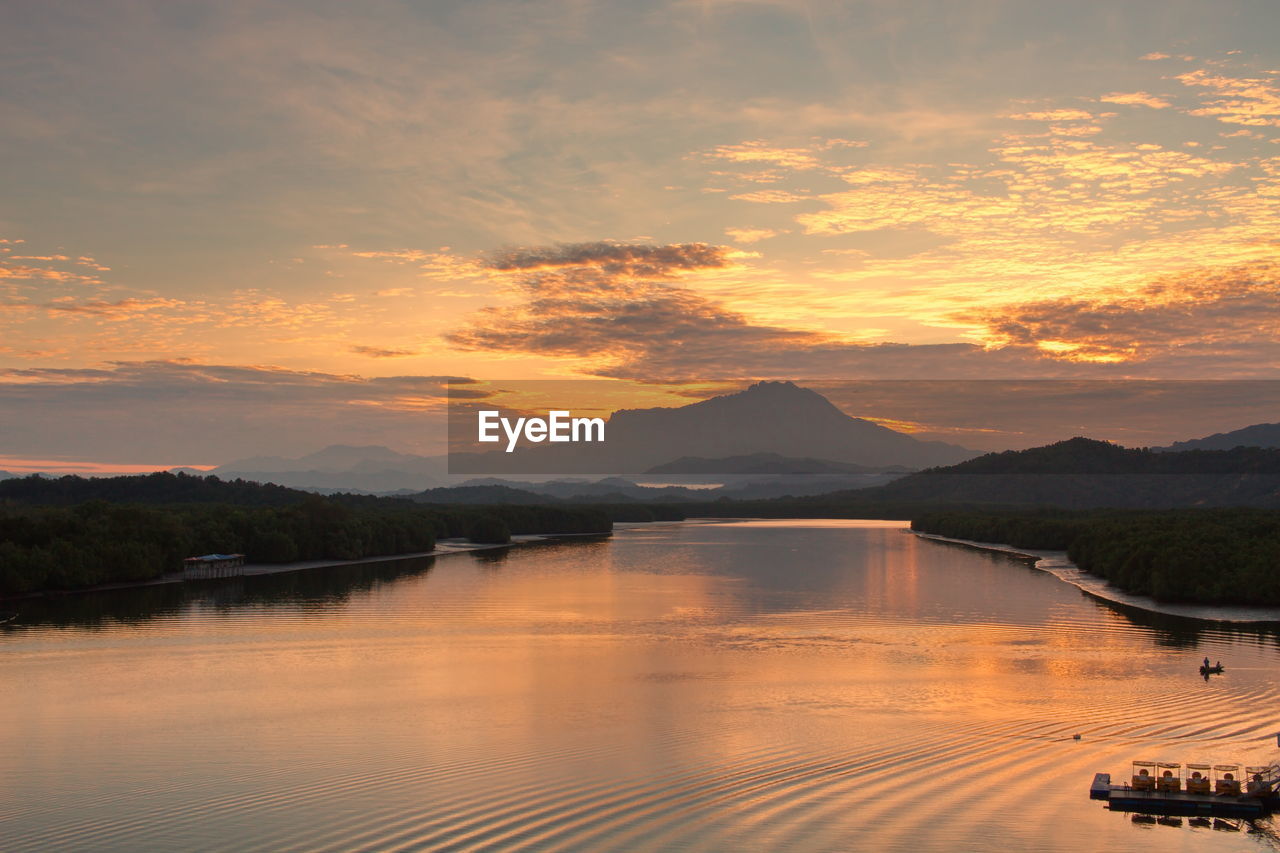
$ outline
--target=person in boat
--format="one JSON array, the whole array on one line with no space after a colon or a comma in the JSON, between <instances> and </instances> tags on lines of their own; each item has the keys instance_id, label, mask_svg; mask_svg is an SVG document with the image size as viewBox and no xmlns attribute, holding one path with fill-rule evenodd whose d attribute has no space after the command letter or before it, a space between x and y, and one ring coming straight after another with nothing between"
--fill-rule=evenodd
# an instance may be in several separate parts
<instances>
[{"instance_id":1,"label":"person in boat","mask_svg":"<svg viewBox=\"0 0 1280 853\"><path fill-rule=\"evenodd\" d=\"M1206 655L1203 662L1203 666L1206 670L1210 668L1210 660Z\"/></svg>"}]
</instances>

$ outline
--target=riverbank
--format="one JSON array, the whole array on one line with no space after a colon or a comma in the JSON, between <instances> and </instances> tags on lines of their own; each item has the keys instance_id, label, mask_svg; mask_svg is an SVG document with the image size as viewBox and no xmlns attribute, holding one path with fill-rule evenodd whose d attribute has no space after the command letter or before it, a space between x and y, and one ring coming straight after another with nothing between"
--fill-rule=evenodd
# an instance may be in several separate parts
<instances>
[{"instance_id":1,"label":"riverbank","mask_svg":"<svg viewBox=\"0 0 1280 853\"><path fill-rule=\"evenodd\" d=\"M958 545L977 550L1001 553L1025 559L1033 568L1050 574L1062 581L1076 587L1089 596L1108 603L1160 614L1204 621L1244 624L1280 624L1280 608L1227 605L1197 605L1160 602L1150 597L1126 593L1113 587L1105 580L1082 570L1068 558L1065 551L1029 549L912 531L919 538Z\"/></svg>"},{"instance_id":2,"label":"riverbank","mask_svg":"<svg viewBox=\"0 0 1280 853\"><path fill-rule=\"evenodd\" d=\"M512 547L556 539L607 536L611 534L550 533L513 535L509 544L484 544L472 543L460 538L437 540L434 550L368 557L348 560L318 560L283 563L245 563L240 574L232 577L255 577L353 565L371 564L419 558L435 558L458 554ZM70 589L41 590L1 599L2 610L8 610L11 604L26 600L163 585L202 582L198 580L187 581L180 571L154 578L137 581L114 582Z\"/></svg>"}]
</instances>

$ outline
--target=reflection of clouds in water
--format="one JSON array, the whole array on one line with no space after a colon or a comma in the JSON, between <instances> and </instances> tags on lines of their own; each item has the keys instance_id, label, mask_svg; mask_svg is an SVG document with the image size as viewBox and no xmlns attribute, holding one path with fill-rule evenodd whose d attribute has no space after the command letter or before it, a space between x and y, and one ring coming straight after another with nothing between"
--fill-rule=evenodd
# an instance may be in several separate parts
<instances>
[{"instance_id":1,"label":"reflection of clouds in water","mask_svg":"<svg viewBox=\"0 0 1280 853\"><path fill-rule=\"evenodd\" d=\"M6 844L17 850L46 848L49 829L97 848L143 846L140 833L162 830L179 845L206 837L213 811L181 808L131 785L129 823L108 819L118 802L101 794L100 777L60 765L54 797L40 757L73 745L87 767L113 766L124 784L163 768L168 791L214 798L220 839L239 846L432 849L467 844L550 850L921 850L979 849L996 833L1013 848L1060 852L1130 844L1129 823L1087 801L1083 786L1095 771L1115 771L1149 750L1185 760L1247 761L1275 726L1274 637L1210 627L1191 637L1195 651L1163 646L1163 630L1098 606L1058 580L1006 558L939 546L861 521L821 526L668 524L583 547L568 543L512 550L502 573L489 574L476 559L441 560L431 572L390 572L365 585L303 589L304 575L244 579L243 589L279 594L272 608L245 601L215 610L180 609L138 631L122 624L89 631L54 627L1 633L0 679L24 685L24 702L0 705L0 730L27 733L9 765L32 794L9 809ZM1208 705L1187 660L1208 654L1232 664ZM298 603L344 592L341 606L309 611ZM922 813L917 779L943 777ZM64 701L80 684L98 699ZM47 664L54 643L62 647L57 668ZM718 546L682 549L686 537ZM1073 832L1055 832L1067 814Z\"/></svg>"}]
</instances>

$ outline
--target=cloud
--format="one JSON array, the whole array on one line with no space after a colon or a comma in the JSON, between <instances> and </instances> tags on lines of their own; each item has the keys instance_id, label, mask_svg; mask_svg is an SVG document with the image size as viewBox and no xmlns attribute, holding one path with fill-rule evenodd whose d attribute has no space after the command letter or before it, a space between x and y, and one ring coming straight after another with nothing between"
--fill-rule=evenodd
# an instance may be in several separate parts
<instances>
[{"instance_id":1,"label":"cloud","mask_svg":"<svg viewBox=\"0 0 1280 853\"><path fill-rule=\"evenodd\" d=\"M737 144L717 146L707 156L737 163L767 163L790 169L805 170L822 168L824 164L808 150L803 148L774 147L761 140L755 140Z\"/></svg>"},{"instance_id":2,"label":"cloud","mask_svg":"<svg viewBox=\"0 0 1280 853\"><path fill-rule=\"evenodd\" d=\"M1017 120L1050 122L1084 120L1094 120L1093 114L1083 110L1072 108L1062 108L1049 110L1013 114L1008 117Z\"/></svg>"},{"instance_id":3,"label":"cloud","mask_svg":"<svg viewBox=\"0 0 1280 853\"><path fill-rule=\"evenodd\" d=\"M1280 127L1280 90L1274 78L1234 77L1224 74L1213 74L1203 68L1176 76L1184 85L1208 90L1215 95L1205 99L1206 106L1190 111L1192 115L1216 117L1221 122L1253 126Z\"/></svg>"},{"instance_id":4,"label":"cloud","mask_svg":"<svg viewBox=\"0 0 1280 853\"><path fill-rule=\"evenodd\" d=\"M762 228L725 228L725 234L738 243L745 244L749 244L757 242L777 236L779 232L770 229Z\"/></svg>"},{"instance_id":5,"label":"cloud","mask_svg":"<svg viewBox=\"0 0 1280 853\"><path fill-rule=\"evenodd\" d=\"M447 383L462 378L445 376L399 376L374 378L263 365L243 366L201 363L191 360L113 362L101 367L0 369L0 436L7 456L37 458L69 457L107 462L173 464L219 464L234 458L265 453L292 456L333 443L380 444L403 450L438 451L443 445L443 412L447 398Z\"/></svg>"},{"instance_id":6,"label":"cloud","mask_svg":"<svg viewBox=\"0 0 1280 853\"><path fill-rule=\"evenodd\" d=\"M597 243L503 251L489 261L495 269L518 272L510 287L523 302L514 306L485 308L473 316L469 325L446 336L452 345L469 350L524 352L575 358L589 357L601 366L610 365L624 371L666 340L676 348L699 347L698 357L706 356L706 348L739 347L773 348L785 343L816 339L812 333L758 326L691 290L669 283L677 273L723 268L730 263L725 249L704 244L678 244L664 246Z\"/></svg>"},{"instance_id":7,"label":"cloud","mask_svg":"<svg viewBox=\"0 0 1280 853\"><path fill-rule=\"evenodd\" d=\"M850 376L974 376L1002 370L1018 375L1054 368L1056 363L1032 347L1007 347L999 353L966 343L934 345L864 344L824 332L760 322L692 289L700 274L729 263L725 249L700 247L701 266L679 269L687 277L675 281L670 268L661 268L657 279L646 277L648 261L633 263L634 256L646 259L673 254L683 259L685 247L623 246L608 243L608 251L570 247L527 249L504 256L503 265L517 271L509 284L515 305L486 308L472 315L465 326L445 336L451 345L463 350L534 355L572 360L585 374L665 382L696 378ZM601 262L601 257L624 259L621 263Z\"/></svg>"},{"instance_id":8,"label":"cloud","mask_svg":"<svg viewBox=\"0 0 1280 853\"><path fill-rule=\"evenodd\" d=\"M999 310L976 310L958 319L981 324L985 341L994 346L1033 346L1061 359L1090 362L1134 362L1184 360L1194 356L1222 370L1238 369L1261 357L1273 358L1280 349L1280 267L1270 263L1253 263L1222 268L1190 271L1157 279L1128 295L1082 299L1065 298L1002 306Z\"/></svg>"},{"instance_id":9,"label":"cloud","mask_svg":"<svg viewBox=\"0 0 1280 853\"><path fill-rule=\"evenodd\" d=\"M352 346L350 351L357 354L367 356L373 358L394 358L415 356L420 355L420 351L416 350L394 349L387 349L368 346Z\"/></svg>"},{"instance_id":10,"label":"cloud","mask_svg":"<svg viewBox=\"0 0 1280 853\"><path fill-rule=\"evenodd\" d=\"M563 244L552 247L508 248L491 254L485 263L488 268L504 272L564 268L596 269L608 275L634 275L652 277L667 277L677 272L705 268L723 267L729 263L722 248L702 243L659 245L623 244L602 241L585 243Z\"/></svg>"},{"instance_id":11,"label":"cloud","mask_svg":"<svg viewBox=\"0 0 1280 853\"><path fill-rule=\"evenodd\" d=\"M1143 92L1126 93L1116 92L1102 96L1099 101L1121 105L1141 105L1156 109L1164 109L1172 106L1168 100Z\"/></svg>"},{"instance_id":12,"label":"cloud","mask_svg":"<svg viewBox=\"0 0 1280 853\"><path fill-rule=\"evenodd\" d=\"M50 312L62 312L94 315L120 320L129 319L148 315L154 312L183 307L187 304L181 300L159 297L145 299L127 298L112 302L97 300L76 302L69 299L62 301L56 300L43 305L30 307L43 309Z\"/></svg>"},{"instance_id":13,"label":"cloud","mask_svg":"<svg viewBox=\"0 0 1280 853\"><path fill-rule=\"evenodd\" d=\"M807 196L780 190L765 190L733 195L731 199L763 204L785 204L806 200Z\"/></svg>"},{"instance_id":14,"label":"cloud","mask_svg":"<svg viewBox=\"0 0 1280 853\"><path fill-rule=\"evenodd\" d=\"M854 336L761 321L699 290L727 258L722 248L717 262L647 278L643 264L602 264L597 252L558 247L522 250L509 285L514 304L483 309L445 338L454 346L465 350L553 357L573 362L577 371L600 376L661 381L747 377L917 378L1146 376L1151 377L1271 376L1280 358L1280 265L1263 262L1208 268L1150 279L1133 292L1100 291L1095 296L1019 301L955 312L948 318L954 326L971 329L976 343L928 344L868 343ZM610 246L610 257L655 256L655 246Z\"/></svg>"}]
</instances>

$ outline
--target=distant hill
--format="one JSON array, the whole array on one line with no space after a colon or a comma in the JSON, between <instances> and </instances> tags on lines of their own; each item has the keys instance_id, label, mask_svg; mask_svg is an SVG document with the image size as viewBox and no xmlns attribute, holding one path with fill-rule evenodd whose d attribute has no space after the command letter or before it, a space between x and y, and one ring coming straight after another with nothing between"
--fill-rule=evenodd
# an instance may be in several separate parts
<instances>
[{"instance_id":1,"label":"distant hill","mask_svg":"<svg viewBox=\"0 0 1280 853\"><path fill-rule=\"evenodd\" d=\"M1180 442L1176 442L1160 450L1173 451L1198 450L1230 450L1239 446L1273 448L1280 447L1280 423L1262 423L1225 433L1217 433L1206 437Z\"/></svg>"},{"instance_id":2,"label":"distant hill","mask_svg":"<svg viewBox=\"0 0 1280 853\"><path fill-rule=\"evenodd\" d=\"M604 443L518 447L514 453L454 454L450 470L503 475L548 473L639 474L681 458L717 459L767 454L800 459L817 459L877 468L896 466L913 469L953 463L976 456L974 451L944 442L921 441L872 422L847 415L819 393L788 382L759 382L740 392L719 396L681 407L619 410L608 419Z\"/></svg>"},{"instance_id":3,"label":"distant hill","mask_svg":"<svg viewBox=\"0 0 1280 853\"><path fill-rule=\"evenodd\" d=\"M238 478L324 492L342 491L379 492L385 493L400 490L415 492L437 485L446 477L447 464L443 456L422 456L400 453L379 445L357 446L333 445L297 458L275 457L252 457L223 464L208 472L225 479Z\"/></svg>"},{"instance_id":4,"label":"distant hill","mask_svg":"<svg viewBox=\"0 0 1280 853\"><path fill-rule=\"evenodd\" d=\"M7 471L0 470L0 480L8 479L20 476Z\"/></svg>"},{"instance_id":5,"label":"distant hill","mask_svg":"<svg viewBox=\"0 0 1280 853\"><path fill-rule=\"evenodd\" d=\"M989 454L948 467L925 470L882 486L843 494L857 500L905 503L1025 506L1167 508L1190 506L1249 506L1280 507L1280 448L1245 448L1167 452L1129 448L1081 437L1042 447Z\"/></svg>"},{"instance_id":6,"label":"distant hill","mask_svg":"<svg viewBox=\"0 0 1280 853\"><path fill-rule=\"evenodd\" d=\"M412 500L423 503L444 504L479 504L483 505L522 504L529 505L558 503L559 499L554 497L503 485L463 485L451 487L442 487L426 490L412 496Z\"/></svg>"},{"instance_id":7,"label":"distant hill","mask_svg":"<svg viewBox=\"0 0 1280 853\"><path fill-rule=\"evenodd\" d=\"M628 478L608 477L596 480L566 479L538 482L498 478L475 478L455 487L430 490L412 496L413 500L446 501L455 493L463 503L479 499L481 492L458 492L458 488L501 487L520 493L530 493L541 498L549 498L568 503L700 503L726 498L734 500L759 500L787 496L815 495L882 484L902 475L898 473L876 474L724 475L725 483L715 487L694 487L678 484L649 483L641 485Z\"/></svg>"},{"instance_id":8,"label":"distant hill","mask_svg":"<svg viewBox=\"0 0 1280 853\"><path fill-rule=\"evenodd\" d=\"M887 470L906 473L902 468L889 469L808 457L802 458L787 457L774 453L756 453L745 455L716 458L694 457L682 457L671 462L653 467L644 473L652 475L693 474L771 474L775 475L848 474L882 473Z\"/></svg>"}]
</instances>

